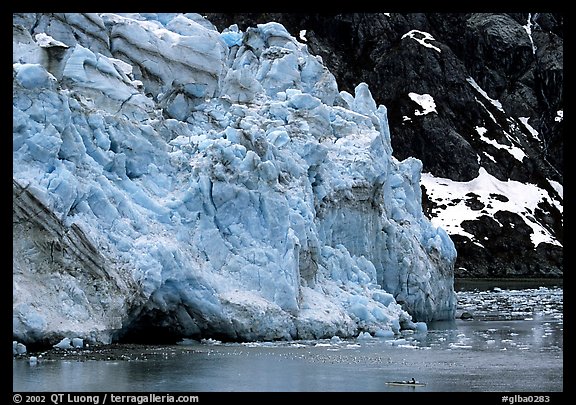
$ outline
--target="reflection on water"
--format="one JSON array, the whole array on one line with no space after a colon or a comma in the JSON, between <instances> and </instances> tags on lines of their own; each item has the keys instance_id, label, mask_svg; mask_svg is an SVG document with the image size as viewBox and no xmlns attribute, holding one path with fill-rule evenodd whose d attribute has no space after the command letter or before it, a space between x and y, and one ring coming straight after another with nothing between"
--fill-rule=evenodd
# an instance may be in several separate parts
<instances>
[{"instance_id":1,"label":"reflection on water","mask_svg":"<svg viewBox=\"0 0 576 405\"><path fill-rule=\"evenodd\" d=\"M563 391L563 318L562 313L563 291L560 287L525 288L518 290L490 286L488 290L476 288L458 291L459 302L458 313L469 312L473 319L431 323L426 333L406 333L389 340L375 338L348 340L339 339L272 343L225 344L215 341L192 342L193 353L181 353L176 346L159 347L162 355L146 361L43 361L32 367L26 360L13 360L13 391L79 391L134 392L279 391L471 391L542 392ZM423 387L387 386L386 381L409 380L413 377L427 384Z\"/></svg>"}]
</instances>

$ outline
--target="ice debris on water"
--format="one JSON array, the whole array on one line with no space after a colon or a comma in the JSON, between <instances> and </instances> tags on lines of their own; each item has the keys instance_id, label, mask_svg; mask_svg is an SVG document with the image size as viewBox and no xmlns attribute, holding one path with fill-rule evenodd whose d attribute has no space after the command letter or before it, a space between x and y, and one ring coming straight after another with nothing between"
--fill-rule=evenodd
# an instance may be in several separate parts
<instances>
[{"instance_id":1,"label":"ice debris on water","mask_svg":"<svg viewBox=\"0 0 576 405\"><path fill-rule=\"evenodd\" d=\"M66 350L66 349L70 349L72 348L71 341L69 338L63 338L60 342L54 345L53 346L53 347Z\"/></svg>"},{"instance_id":2,"label":"ice debris on water","mask_svg":"<svg viewBox=\"0 0 576 405\"><path fill-rule=\"evenodd\" d=\"M58 343L54 345L53 346L53 347L66 350L70 349L79 348L83 348L84 344L83 343L83 339L79 338L75 338L71 339L67 337L65 337Z\"/></svg>"},{"instance_id":3,"label":"ice debris on water","mask_svg":"<svg viewBox=\"0 0 576 405\"><path fill-rule=\"evenodd\" d=\"M15 341L13 341L13 356L26 354L25 353L27 352L27 349L25 345L19 342Z\"/></svg>"},{"instance_id":4,"label":"ice debris on water","mask_svg":"<svg viewBox=\"0 0 576 405\"><path fill-rule=\"evenodd\" d=\"M83 341L83 339L79 338L73 338L72 341L72 346L75 348L82 348L84 346Z\"/></svg>"},{"instance_id":5,"label":"ice debris on water","mask_svg":"<svg viewBox=\"0 0 576 405\"><path fill-rule=\"evenodd\" d=\"M358 335L357 339L360 340L366 340L371 339L374 337L368 332L362 332Z\"/></svg>"}]
</instances>

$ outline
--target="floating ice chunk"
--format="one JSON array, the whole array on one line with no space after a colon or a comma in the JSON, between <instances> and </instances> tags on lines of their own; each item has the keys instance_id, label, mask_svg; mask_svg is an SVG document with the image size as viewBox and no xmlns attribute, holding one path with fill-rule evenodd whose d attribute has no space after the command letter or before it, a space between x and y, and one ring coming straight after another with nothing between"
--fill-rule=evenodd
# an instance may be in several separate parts
<instances>
[{"instance_id":1,"label":"floating ice chunk","mask_svg":"<svg viewBox=\"0 0 576 405\"><path fill-rule=\"evenodd\" d=\"M211 338L205 339L204 338L200 340L201 344L212 345L221 345L222 343L222 341L215 339Z\"/></svg>"},{"instance_id":2,"label":"floating ice chunk","mask_svg":"<svg viewBox=\"0 0 576 405\"><path fill-rule=\"evenodd\" d=\"M67 338L64 338L58 343L54 345L53 346L53 347L66 350L68 349L72 349L73 347L71 344L71 339Z\"/></svg>"},{"instance_id":3,"label":"floating ice chunk","mask_svg":"<svg viewBox=\"0 0 576 405\"><path fill-rule=\"evenodd\" d=\"M27 349L25 345L19 342L15 341L13 341L13 355L21 355L26 353L27 351Z\"/></svg>"},{"instance_id":4,"label":"floating ice chunk","mask_svg":"<svg viewBox=\"0 0 576 405\"><path fill-rule=\"evenodd\" d=\"M183 338L183 339L175 344L179 345L190 346L194 345L198 345L201 343L197 340L188 338Z\"/></svg>"},{"instance_id":5,"label":"floating ice chunk","mask_svg":"<svg viewBox=\"0 0 576 405\"><path fill-rule=\"evenodd\" d=\"M414 323L416 332L427 332L428 330L427 324L424 322L416 322Z\"/></svg>"},{"instance_id":6,"label":"floating ice chunk","mask_svg":"<svg viewBox=\"0 0 576 405\"><path fill-rule=\"evenodd\" d=\"M72 346L75 348L81 348L84 346L84 342L82 338L73 338L72 341Z\"/></svg>"},{"instance_id":7,"label":"floating ice chunk","mask_svg":"<svg viewBox=\"0 0 576 405\"><path fill-rule=\"evenodd\" d=\"M418 349L418 346L417 346L410 344L401 344L403 345L398 345L398 347L403 348L414 349Z\"/></svg>"},{"instance_id":8,"label":"floating ice chunk","mask_svg":"<svg viewBox=\"0 0 576 405\"><path fill-rule=\"evenodd\" d=\"M449 347L455 349L470 349L474 346L468 345L467 345L459 343L449 343Z\"/></svg>"},{"instance_id":9,"label":"floating ice chunk","mask_svg":"<svg viewBox=\"0 0 576 405\"><path fill-rule=\"evenodd\" d=\"M299 343L292 343L288 346L290 347L297 348L303 348L307 347L307 345Z\"/></svg>"},{"instance_id":10,"label":"floating ice chunk","mask_svg":"<svg viewBox=\"0 0 576 405\"><path fill-rule=\"evenodd\" d=\"M340 343L342 341L340 337L338 336L332 336L330 340L331 343L334 344Z\"/></svg>"},{"instance_id":11,"label":"floating ice chunk","mask_svg":"<svg viewBox=\"0 0 576 405\"><path fill-rule=\"evenodd\" d=\"M392 341L392 344L395 346L399 346L408 344L408 342L407 340L403 338L399 338Z\"/></svg>"},{"instance_id":12,"label":"floating ice chunk","mask_svg":"<svg viewBox=\"0 0 576 405\"><path fill-rule=\"evenodd\" d=\"M388 339L393 339L395 335L391 330L387 330L379 329L375 332L374 336L379 338Z\"/></svg>"}]
</instances>

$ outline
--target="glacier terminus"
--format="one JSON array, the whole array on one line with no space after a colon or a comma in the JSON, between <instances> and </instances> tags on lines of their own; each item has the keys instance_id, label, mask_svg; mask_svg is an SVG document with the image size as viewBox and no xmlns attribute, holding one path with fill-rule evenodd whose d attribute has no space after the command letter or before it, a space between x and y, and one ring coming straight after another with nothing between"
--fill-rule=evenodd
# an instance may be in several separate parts
<instances>
[{"instance_id":1,"label":"glacier terminus","mask_svg":"<svg viewBox=\"0 0 576 405\"><path fill-rule=\"evenodd\" d=\"M457 251L444 229L434 226L422 212L420 180L423 163L412 157L399 162L393 155L385 106L376 104L366 83L359 83L352 94L339 90L335 78L316 55L278 23L259 24L242 32L235 24L220 32L199 14L13 14L13 337L22 343L56 343L65 337L103 343L142 335L153 339L212 338L240 341L314 339L360 335L392 336L404 329L426 330L426 322L455 318L454 266Z\"/></svg>"}]
</instances>

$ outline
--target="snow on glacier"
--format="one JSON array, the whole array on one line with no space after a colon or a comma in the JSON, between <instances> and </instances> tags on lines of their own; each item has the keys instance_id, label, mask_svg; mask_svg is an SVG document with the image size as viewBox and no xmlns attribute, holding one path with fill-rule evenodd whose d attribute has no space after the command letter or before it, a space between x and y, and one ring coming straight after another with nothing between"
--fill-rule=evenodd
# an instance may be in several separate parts
<instances>
[{"instance_id":1,"label":"snow on glacier","mask_svg":"<svg viewBox=\"0 0 576 405\"><path fill-rule=\"evenodd\" d=\"M107 14L67 15L69 21L91 20L88 31L74 36L75 27L42 15L34 29L44 31L32 38L21 26L13 48L13 179L36 196L67 227L75 226L130 279L139 284L139 307L126 307L121 323L124 329L162 313L161 325L177 330L183 337L218 336L241 340L261 340L357 336L361 331L384 337L403 328L425 329L420 322L454 317L453 265L457 254L447 233L427 220L421 210L420 180L421 162L412 158L399 162L393 157L385 107L375 103L366 84L360 83L353 94L338 91L335 79L322 63L278 23L261 24L242 32L234 25L220 33L198 14ZM99 326L87 321L87 302L80 286L68 281L75 294L35 281L32 267L14 270L14 335L25 340L43 334L60 341L57 319L67 318L70 337L94 339L93 330ZM71 303L68 309L58 305L63 299ZM33 20L18 16L21 24Z\"/></svg>"}]
</instances>

